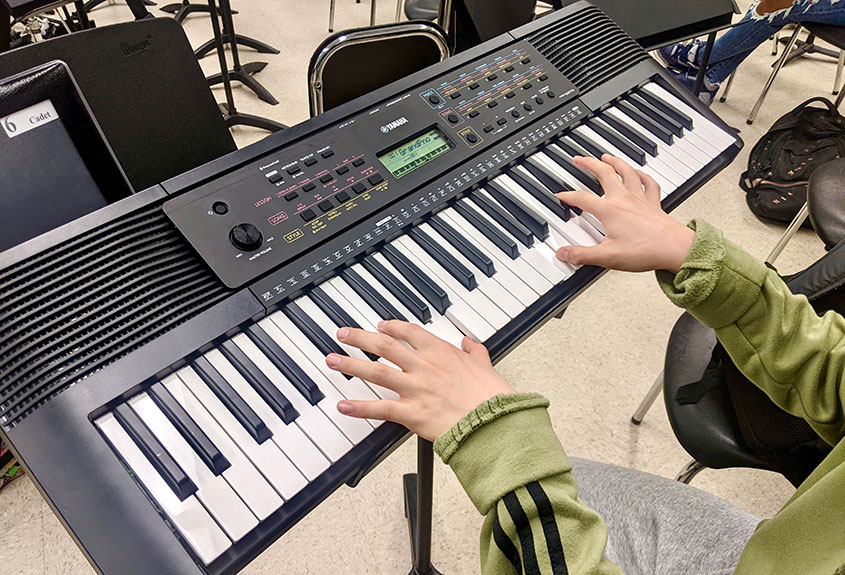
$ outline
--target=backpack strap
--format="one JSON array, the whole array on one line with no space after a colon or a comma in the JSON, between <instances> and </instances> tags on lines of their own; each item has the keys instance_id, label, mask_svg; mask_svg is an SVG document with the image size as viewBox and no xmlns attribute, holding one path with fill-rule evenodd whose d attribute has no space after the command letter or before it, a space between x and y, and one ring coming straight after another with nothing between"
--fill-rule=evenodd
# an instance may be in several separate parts
<instances>
[{"instance_id":1,"label":"backpack strap","mask_svg":"<svg viewBox=\"0 0 845 575\"><path fill-rule=\"evenodd\" d=\"M706 369L700 380L680 386L676 391L675 399L678 404L694 404L701 400L705 394L721 385L723 377L721 368L723 361L727 356L726 352L722 346L718 342L712 353L710 360Z\"/></svg>"}]
</instances>

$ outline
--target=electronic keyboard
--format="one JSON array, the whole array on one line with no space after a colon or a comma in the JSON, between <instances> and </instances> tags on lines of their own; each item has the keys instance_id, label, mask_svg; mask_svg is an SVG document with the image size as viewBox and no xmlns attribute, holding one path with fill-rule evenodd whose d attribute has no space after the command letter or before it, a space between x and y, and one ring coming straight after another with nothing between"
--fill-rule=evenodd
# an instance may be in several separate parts
<instances>
[{"instance_id":1,"label":"electronic keyboard","mask_svg":"<svg viewBox=\"0 0 845 575\"><path fill-rule=\"evenodd\" d=\"M596 180L573 163L573 157L613 154L631 162L661 183L663 208L672 209L729 163L742 145L735 132L681 88L632 39L596 8L582 1L244 149L109 206L0 254L0 420L2 432L42 493L97 571L108 575L225 574L237 572L342 484L354 485L410 433L396 424L347 418L335 410L339 399L395 398L393 392L327 369L324 358L330 352L377 359L335 341L339 325L373 329L384 317L410 320L457 346L464 335L485 343L497 360L565 306L603 272L596 267L575 268L554 259L555 249L568 244L595 245L603 239L603 227L593 216L558 201L551 193L571 188L603 193Z\"/></svg>"}]
</instances>

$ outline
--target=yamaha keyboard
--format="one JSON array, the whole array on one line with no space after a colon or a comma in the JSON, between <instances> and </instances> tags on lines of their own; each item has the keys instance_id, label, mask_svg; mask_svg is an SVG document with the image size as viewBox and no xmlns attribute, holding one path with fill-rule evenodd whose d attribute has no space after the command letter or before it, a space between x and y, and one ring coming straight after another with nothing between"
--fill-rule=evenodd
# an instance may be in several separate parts
<instances>
[{"instance_id":1,"label":"yamaha keyboard","mask_svg":"<svg viewBox=\"0 0 845 575\"><path fill-rule=\"evenodd\" d=\"M0 254L0 421L3 433L39 489L97 571L108 575L235 574L343 483L354 485L409 434L398 425L343 417L334 407L338 399L392 397L390 391L328 370L323 357L330 352L364 355L335 341L335 329L345 324L371 330L383 317L411 320L456 345L465 334L486 344L497 360L599 278L602 269L556 263L554 249L567 244L593 245L602 240L602 225L588 214L558 202L552 191L581 188L602 194L595 180L572 164L573 156L615 154L635 164L661 184L664 209L671 210L733 160L742 145L735 132L678 86L639 46L599 10L583 1L237 152L114 204Z\"/></svg>"}]
</instances>

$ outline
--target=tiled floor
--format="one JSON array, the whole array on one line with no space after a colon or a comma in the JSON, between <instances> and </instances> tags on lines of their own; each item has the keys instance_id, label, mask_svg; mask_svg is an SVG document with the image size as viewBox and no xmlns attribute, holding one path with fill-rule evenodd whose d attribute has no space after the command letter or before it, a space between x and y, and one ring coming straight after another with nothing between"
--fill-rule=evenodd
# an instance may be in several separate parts
<instances>
[{"instance_id":1,"label":"tiled floor","mask_svg":"<svg viewBox=\"0 0 845 575\"><path fill-rule=\"evenodd\" d=\"M551 321L498 365L501 372L520 389L541 391L552 400L551 415L559 435L570 454L637 468L665 476L673 476L689 459L672 436L662 404L658 402L640 427L632 426L628 419L662 365L664 347L672 324L680 314L660 293L651 274L611 273L593 286L573 304L561 321ZM402 507L401 475L414 469L415 448L412 440L376 469L355 489L342 488L244 570L250 574L398 574L408 572L409 547ZM774 120L807 97L829 94L836 66L831 59L813 56L785 68L754 127L743 122L769 72L772 59L766 44L741 67L729 101L713 107L730 124L741 127L747 148L736 161L674 213L681 221L700 216L724 229L727 235L760 258L765 256L783 230L760 222L749 213L737 183L751 146ZM244 61L266 61L270 64L258 77L282 104L270 107L242 88L235 91L239 109L292 125L307 119L306 69L311 53L327 34L328 0L235 0L237 31L275 45L282 54L268 57L244 50ZM0 493L0 565L9 574L89 575L93 571L27 478ZM478 572L478 531L482 522L448 468L437 464L433 559L442 572L454 575ZM763 517L774 513L793 491L782 477L753 470L704 471L693 483ZM820 241L802 230L780 258L779 265L785 273L799 270L824 253ZM369 3L339 0L336 29L368 24ZM121 2L96 9L92 15L100 25L129 18L129 11ZM195 46L210 36L209 19L195 15L186 22L185 29ZM240 146L263 138L264 132L236 128L235 134ZM378 21L387 23L394 15L395 3L380 1ZM207 73L213 72L216 60L207 57L202 64Z\"/></svg>"}]
</instances>

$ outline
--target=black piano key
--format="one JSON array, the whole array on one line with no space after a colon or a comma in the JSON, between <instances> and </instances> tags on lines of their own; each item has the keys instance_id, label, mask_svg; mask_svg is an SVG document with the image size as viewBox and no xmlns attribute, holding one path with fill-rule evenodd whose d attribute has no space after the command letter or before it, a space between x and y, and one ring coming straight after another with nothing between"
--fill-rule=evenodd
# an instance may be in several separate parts
<instances>
[{"instance_id":1,"label":"black piano key","mask_svg":"<svg viewBox=\"0 0 845 575\"><path fill-rule=\"evenodd\" d=\"M684 132L682 125L660 110L650 104L637 94L631 94L627 99L644 114L653 120L658 123L678 137L682 137Z\"/></svg>"},{"instance_id":2,"label":"black piano key","mask_svg":"<svg viewBox=\"0 0 845 575\"><path fill-rule=\"evenodd\" d=\"M481 251L461 234L438 216L434 216L429 220L429 224L453 247L488 277L492 277L496 272L493 260Z\"/></svg>"},{"instance_id":3,"label":"black piano key","mask_svg":"<svg viewBox=\"0 0 845 575\"><path fill-rule=\"evenodd\" d=\"M587 189L600 196L604 196L604 192L595 176L583 170L574 164L570 158L553 147L549 146L543 150L548 157L557 163L560 167L568 172L580 182L584 184Z\"/></svg>"},{"instance_id":4,"label":"black piano key","mask_svg":"<svg viewBox=\"0 0 845 575\"><path fill-rule=\"evenodd\" d=\"M283 311L288 318L297 326L324 356L328 356L330 354L347 355L335 340L321 329L319 325L315 322L298 306L292 302L283 307Z\"/></svg>"},{"instance_id":5,"label":"black piano key","mask_svg":"<svg viewBox=\"0 0 845 575\"><path fill-rule=\"evenodd\" d=\"M378 289L370 284L354 270L347 268L340 274L349 285L383 320L397 319L403 321L407 321L407 318L402 314L387 300L380 294Z\"/></svg>"},{"instance_id":6,"label":"black piano key","mask_svg":"<svg viewBox=\"0 0 845 575\"><path fill-rule=\"evenodd\" d=\"M530 247L533 243L533 235L530 230L523 225L499 204L484 195L485 194L476 193L471 196L478 206L489 216L506 230L514 237L524 245Z\"/></svg>"},{"instance_id":7,"label":"black piano key","mask_svg":"<svg viewBox=\"0 0 845 575\"><path fill-rule=\"evenodd\" d=\"M597 159L601 159L603 154L612 154L602 146L590 138L582 134L572 131L567 136L585 149L589 151L591 155L595 156Z\"/></svg>"},{"instance_id":8,"label":"black piano key","mask_svg":"<svg viewBox=\"0 0 845 575\"><path fill-rule=\"evenodd\" d=\"M427 304L414 293L398 278L374 258L370 256L366 258L361 262L364 267L374 277L422 323L427 323L431 321L431 311Z\"/></svg>"},{"instance_id":9,"label":"black piano key","mask_svg":"<svg viewBox=\"0 0 845 575\"><path fill-rule=\"evenodd\" d=\"M283 394L267 377L246 355L233 341L229 340L223 343L219 349L221 353L243 377L256 392L287 425L293 422L299 414L290 402Z\"/></svg>"},{"instance_id":10,"label":"black piano key","mask_svg":"<svg viewBox=\"0 0 845 575\"><path fill-rule=\"evenodd\" d=\"M273 364L306 399L312 405L317 405L325 396L317 385L285 351L258 325L254 324L247 328L246 334Z\"/></svg>"},{"instance_id":11,"label":"black piano key","mask_svg":"<svg viewBox=\"0 0 845 575\"><path fill-rule=\"evenodd\" d=\"M165 449L146 425L131 408L128 404L122 404L115 409L114 414L117 420L179 499L182 501L197 492L198 488Z\"/></svg>"},{"instance_id":12,"label":"black piano key","mask_svg":"<svg viewBox=\"0 0 845 575\"><path fill-rule=\"evenodd\" d=\"M454 207L456 211L498 248L512 259L517 259L519 256L519 251L518 244L512 239L508 237L488 222L485 218L481 216L461 202L458 202Z\"/></svg>"},{"instance_id":13,"label":"black piano key","mask_svg":"<svg viewBox=\"0 0 845 575\"><path fill-rule=\"evenodd\" d=\"M393 246L388 245L383 248L381 252L385 257L402 275L429 303L439 314L443 315L451 304L446 291L400 251Z\"/></svg>"},{"instance_id":14,"label":"black piano key","mask_svg":"<svg viewBox=\"0 0 845 575\"><path fill-rule=\"evenodd\" d=\"M661 125L642 113L628 101L622 100L617 103L616 108L644 128L651 134L668 145L672 145L674 140L672 132L668 130Z\"/></svg>"},{"instance_id":15,"label":"black piano key","mask_svg":"<svg viewBox=\"0 0 845 575\"><path fill-rule=\"evenodd\" d=\"M364 329L355 320L320 288L316 286L309 294L311 300L339 327L347 327L359 329ZM374 361L378 361L378 356L369 352L363 351L365 355Z\"/></svg>"},{"instance_id":16,"label":"black piano key","mask_svg":"<svg viewBox=\"0 0 845 575\"><path fill-rule=\"evenodd\" d=\"M219 373L205 357L199 357L192 362L192 366L197 374L242 425L253 438L260 444L272 437L272 433L263 421L243 399Z\"/></svg>"},{"instance_id":17,"label":"black piano key","mask_svg":"<svg viewBox=\"0 0 845 575\"><path fill-rule=\"evenodd\" d=\"M567 222L571 217L570 208L548 192L539 188L526 177L515 170L511 170L507 174L527 192L558 217ZM530 162L525 161L522 165L526 169L539 180L538 174L546 174L539 168ZM555 189L555 186L550 181L551 189ZM568 185L565 189L569 189Z\"/></svg>"},{"instance_id":18,"label":"black piano key","mask_svg":"<svg viewBox=\"0 0 845 575\"><path fill-rule=\"evenodd\" d=\"M621 151L627 156L641 166L645 165L646 157L645 152L618 132L598 122L592 120L588 122L589 127Z\"/></svg>"},{"instance_id":19,"label":"black piano key","mask_svg":"<svg viewBox=\"0 0 845 575\"><path fill-rule=\"evenodd\" d=\"M646 90L641 90L636 93L653 106L671 117L685 128L689 130L693 130L693 119L683 112L674 107L670 104L659 97Z\"/></svg>"},{"instance_id":20,"label":"black piano key","mask_svg":"<svg viewBox=\"0 0 845 575\"><path fill-rule=\"evenodd\" d=\"M161 383L156 383L148 389L148 393L151 398L180 433L197 455L215 475L219 475L231 466L231 464L183 407Z\"/></svg>"},{"instance_id":21,"label":"black piano key","mask_svg":"<svg viewBox=\"0 0 845 575\"><path fill-rule=\"evenodd\" d=\"M627 125L616 118L609 114L604 114L600 116L604 121L644 150L648 154L653 157L658 156L658 148L656 143L645 134L631 128Z\"/></svg>"},{"instance_id":22,"label":"black piano key","mask_svg":"<svg viewBox=\"0 0 845 575\"><path fill-rule=\"evenodd\" d=\"M491 195L514 217L528 229L530 230L533 235L542 241L549 237L549 232L548 223L537 217L531 209L502 185L494 180L487 183L486 188Z\"/></svg>"},{"instance_id":23,"label":"black piano key","mask_svg":"<svg viewBox=\"0 0 845 575\"><path fill-rule=\"evenodd\" d=\"M408 235L442 267L462 285L468 290L471 291L477 288L477 281L473 273L450 254L426 234L419 229L413 228Z\"/></svg>"},{"instance_id":24,"label":"black piano key","mask_svg":"<svg viewBox=\"0 0 845 575\"><path fill-rule=\"evenodd\" d=\"M600 156L596 156L589 151L583 148L568 136L558 138L556 143L560 147L567 153L574 157L579 156L588 158L593 157L600 160Z\"/></svg>"}]
</instances>

